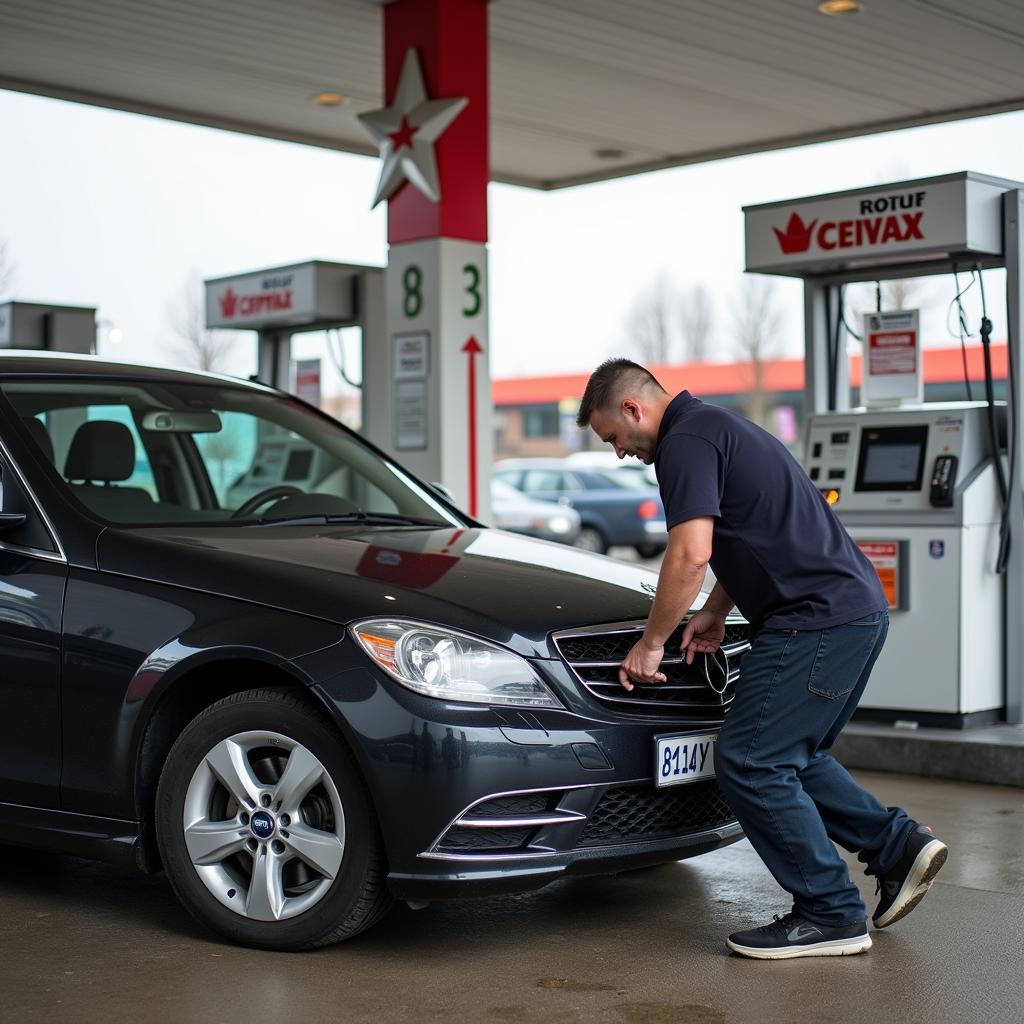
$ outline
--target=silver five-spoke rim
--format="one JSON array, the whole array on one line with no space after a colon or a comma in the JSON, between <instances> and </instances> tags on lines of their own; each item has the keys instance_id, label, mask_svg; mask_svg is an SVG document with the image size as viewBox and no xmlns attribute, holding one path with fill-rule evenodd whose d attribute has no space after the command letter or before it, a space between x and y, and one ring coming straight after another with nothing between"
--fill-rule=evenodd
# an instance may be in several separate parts
<instances>
[{"instance_id":1,"label":"silver five-spoke rim","mask_svg":"<svg viewBox=\"0 0 1024 1024\"><path fill-rule=\"evenodd\" d=\"M282 734L263 730L233 734L209 750L194 772L185 797L183 819L185 843L194 868L212 895L233 911L255 921L275 921L291 918L308 910L324 898L341 867L345 846L345 819L340 796L325 767L305 746Z\"/></svg>"}]
</instances>

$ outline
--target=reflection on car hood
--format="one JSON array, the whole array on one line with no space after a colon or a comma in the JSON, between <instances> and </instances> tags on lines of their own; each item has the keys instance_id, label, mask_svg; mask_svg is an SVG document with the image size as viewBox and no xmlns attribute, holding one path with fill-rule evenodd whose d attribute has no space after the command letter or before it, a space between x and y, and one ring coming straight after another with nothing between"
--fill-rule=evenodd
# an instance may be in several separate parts
<instances>
[{"instance_id":1,"label":"reflection on car hood","mask_svg":"<svg viewBox=\"0 0 1024 1024\"><path fill-rule=\"evenodd\" d=\"M582 625L645 618L653 597L641 584L655 585L658 576L650 570L562 545L540 541L493 529L401 529L305 525L285 527L163 527L105 531L98 544L99 569L260 603L341 623L367 616L388 615L416 618L454 626L508 645L525 655L554 656L545 639L549 631Z\"/></svg>"}]
</instances>

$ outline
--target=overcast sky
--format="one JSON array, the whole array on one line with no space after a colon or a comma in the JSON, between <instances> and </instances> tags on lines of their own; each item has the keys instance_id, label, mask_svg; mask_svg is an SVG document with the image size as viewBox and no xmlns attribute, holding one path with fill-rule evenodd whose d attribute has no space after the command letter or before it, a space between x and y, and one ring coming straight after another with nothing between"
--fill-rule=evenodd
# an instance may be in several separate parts
<instances>
[{"instance_id":1,"label":"overcast sky","mask_svg":"<svg viewBox=\"0 0 1024 1024\"><path fill-rule=\"evenodd\" d=\"M7 240L16 268L14 298L99 306L101 353L118 358L174 361L176 347L167 309L180 301L190 273L212 276L315 258L381 265L386 259L384 208L369 211L379 165L372 159L0 91L0 240ZM634 297L661 273L681 286L703 281L715 295L716 358L730 357L730 307L743 271L743 205L967 169L1024 181L1024 112L710 163L549 193L498 185L490 187L491 363L495 377L587 370L611 353L633 354L624 342L623 321ZM942 278L929 284L924 343L953 344L944 324L953 281ZM780 280L779 291L786 315L779 345L791 355L803 350L799 283ZM248 374L255 366L254 345L238 344L229 370ZM1002 301L1002 276L986 274L991 307ZM319 337L299 347L299 355L321 354ZM994 315L996 339L1006 337L1002 308ZM116 348L105 339L112 324L124 334ZM325 369L325 391L337 390L337 378ZM980 314L969 304L972 325Z\"/></svg>"}]
</instances>

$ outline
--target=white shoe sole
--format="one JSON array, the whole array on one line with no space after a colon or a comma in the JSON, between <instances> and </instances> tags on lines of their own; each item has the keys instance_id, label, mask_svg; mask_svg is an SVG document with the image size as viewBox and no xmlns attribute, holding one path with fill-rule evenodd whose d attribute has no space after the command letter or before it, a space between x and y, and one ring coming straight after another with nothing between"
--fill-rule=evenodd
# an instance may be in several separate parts
<instances>
[{"instance_id":1,"label":"white shoe sole","mask_svg":"<svg viewBox=\"0 0 1024 1024\"><path fill-rule=\"evenodd\" d=\"M853 955L867 951L873 945L870 936L865 932L864 936L798 946L790 946L771 949L748 947L735 943L730 939L726 940L727 946L733 951L745 957L761 959L784 959L817 956L840 956Z\"/></svg>"},{"instance_id":2,"label":"white shoe sole","mask_svg":"<svg viewBox=\"0 0 1024 1024\"><path fill-rule=\"evenodd\" d=\"M938 839L933 839L919 853L893 904L885 913L873 919L874 926L880 929L892 924L909 914L921 900L930 888L938 872L945 862L948 854L948 847Z\"/></svg>"}]
</instances>

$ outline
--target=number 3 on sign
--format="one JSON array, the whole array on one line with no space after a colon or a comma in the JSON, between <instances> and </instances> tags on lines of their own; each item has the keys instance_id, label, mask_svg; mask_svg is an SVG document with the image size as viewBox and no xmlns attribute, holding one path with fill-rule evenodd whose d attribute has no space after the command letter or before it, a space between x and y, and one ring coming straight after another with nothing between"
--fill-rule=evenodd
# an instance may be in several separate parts
<instances>
[{"instance_id":1,"label":"number 3 on sign","mask_svg":"<svg viewBox=\"0 0 1024 1024\"><path fill-rule=\"evenodd\" d=\"M473 317L479 314L482 306L482 297L479 289L480 285L480 271L476 265L469 263L462 268L465 275L469 278L469 282L464 289L471 301L469 306L462 309L463 315L467 317Z\"/></svg>"}]
</instances>

